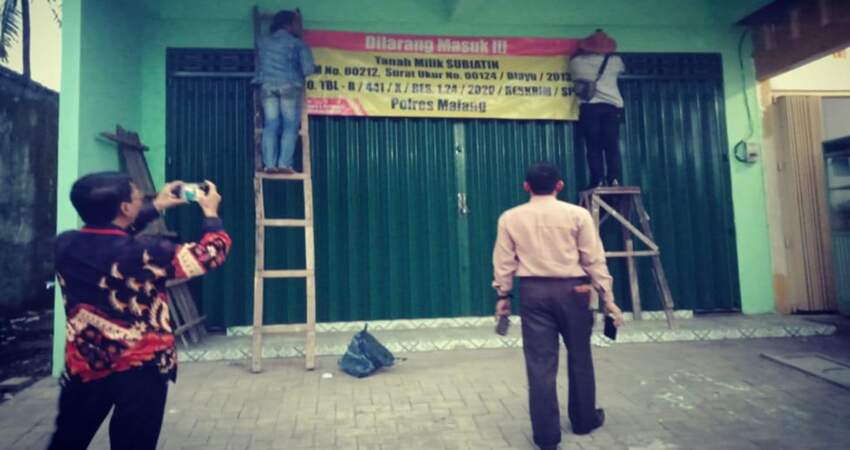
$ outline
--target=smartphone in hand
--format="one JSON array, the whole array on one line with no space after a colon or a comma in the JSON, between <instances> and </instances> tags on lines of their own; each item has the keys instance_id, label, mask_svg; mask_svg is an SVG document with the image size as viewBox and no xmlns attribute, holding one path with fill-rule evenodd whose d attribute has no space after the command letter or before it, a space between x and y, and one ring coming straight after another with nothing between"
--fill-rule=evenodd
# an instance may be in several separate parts
<instances>
[{"instance_id":1,"label":"smartphone in hand","mask_svg":"<svg viewBox=\"0 0 850 450\"><path fill-rule=\"evenodd\" d=\"M608 314L604 314L604 328L603 332L605 336L612 340L616 341L617 332L617 328L614 322L614 318Z\"/></svg>"},{"instance_id":2,"label":"smartphone in hand","mask_svg":"<svg viewBox=\"0 0 850 450\"><path fill-rule=\"evenodd\" d=\"M206 194L209 192L209 187L204 183L184 183L177 186L172 192L175 196L189 202L196 202L201 193Z\"/></svg>"},{"instance_id":3,"label":"smartphone in hand","mask_svg":"<svg viewBox=\"0 0 850 450\"><path fill-rule=\"evenodd\" d=\"M496 334L502 336L506 335L510 326L510 321L507 315L500 316L496 325L495 330Z\"/></svg>"}]
</instances>

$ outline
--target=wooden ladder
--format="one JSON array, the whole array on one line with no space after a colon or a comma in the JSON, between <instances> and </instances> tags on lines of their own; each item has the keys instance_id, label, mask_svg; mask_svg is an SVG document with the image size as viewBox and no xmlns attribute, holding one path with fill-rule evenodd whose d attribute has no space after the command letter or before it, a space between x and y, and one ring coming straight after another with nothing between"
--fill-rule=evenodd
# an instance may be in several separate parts
<instances>
[{"instance_id":1,"label":"wooden ladder","mask_svg":"<svg viewBox=\"0 0 850 450\"><path fill-rule=\"evenodd\" d=\"M635 257L652 257L652 271L665 313L669 329L674 327L673 300L660 257L660 247L656 244L650 225L650 218L643 205L640 186L616 186L612 187L600 187L580 192L580 205L590 211L597 229L609 218L613 218L620 224L625 251L605 251L606 258L621 257L626 258L634 320L641 320L642 313ZM649 250L635 250L632 236L637 237ZM640 229L631 223L632 212L636 213Z\"/></svg>"},{"instance_id":2,"label":"wooden ladder","mask_svg":"<svg viewBox=\"0 0 850 450\"><path fill-rule=\"evenodd\" d=\"M263 172L261 162L263 122L261 102L258 90L255 90L254 101L255 178L254 176L256 218L254 300L252 338L252 372L257 373L262 371L262 343L264 334L281 333L305 333L305 369L311 370L315 368L316 338L315 267L313 211L313 196L308 114L305 100L302 100L302 114L300 131L303 166L302 173L288 174L269 174ZM264 292L264 280L275 278L304 278L306 282L306 324L284 324L264 325L263 320ZM305 252L305 268L296 270L265 270L265 231L271 227L300 227L304 229ZM265 214L264 199L264 180L278 180L303 183L304 207L304 217L300 219L267 218ZM255 6L253 12L254 21L255 43L260 34L262 17Z\"/></svg>"}]
</instances>

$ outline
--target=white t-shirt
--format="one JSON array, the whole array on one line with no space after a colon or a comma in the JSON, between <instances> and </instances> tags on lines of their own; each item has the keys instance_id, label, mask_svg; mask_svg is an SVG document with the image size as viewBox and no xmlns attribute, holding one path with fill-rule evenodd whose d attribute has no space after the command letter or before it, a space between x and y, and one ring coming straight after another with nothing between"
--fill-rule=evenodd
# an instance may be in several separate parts
<instances>
[{"instance_id":1,"label":"white t-shirt","mask_svg":"<svg viewBox=\"0 0 850 450\"><path fill-rule=\"evenodd\" d=\"M596 94L590 99L588 103L607 103L622 108L623 106L623 100L618 87L617 82L619 75L625 71L625 66L621 58L616 55L611 55L606 66L604 71L596 84ZM569 70L573 79L595 80L600 67L604 59L604 55L598 54L582 54L571 58L569 62Z\"/></svg>"}]
</instances>

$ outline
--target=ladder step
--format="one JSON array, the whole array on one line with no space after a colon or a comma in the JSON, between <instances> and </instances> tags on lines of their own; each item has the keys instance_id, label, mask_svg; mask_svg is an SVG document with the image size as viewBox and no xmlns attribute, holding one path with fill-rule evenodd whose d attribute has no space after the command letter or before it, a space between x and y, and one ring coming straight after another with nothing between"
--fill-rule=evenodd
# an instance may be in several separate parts
<instances>
[{"instance_id":1,"label":"ladder step","mask_svg":"<svg viewBox=\"0 0 850 450\"><path fill-rule=\"evenodd\" d=\"M305 180L310 177L308 174L300 173L287 174L283 173L275 173L257 172L256 177L263 179L286 180Z\"/></svg>"},{"instance_id":2,"label":"ladder step","mask_svg":"<svg viewBox=\"0 0 850 450\"><path fill-rule=\"evenodd\" d=\"M305 219L266 219L261 222L262 226L273 227L305 227L311 224Z\"/></svg>"},{"instance_id":3,"label":"ladder step","mask_svg":"<svg viewBox=\"0 0 850 450\"><path fill-rule=\"evenodd\" d=\"M603 195L614 195L619 194L626 195L641 194L641 188L637 186L603 186L585 190L584 192Z\"/></svg>"},{"instance_id":4,"label":"ladder step","mask_svg":"<svg viewBox=\"0 0 850 450\"><path fill-rule=\"evenodd\" d=\"M312 276L312 271L304 270L265 270L261 272L263 278L304 278Z\"/></svg>"}]
</instances>

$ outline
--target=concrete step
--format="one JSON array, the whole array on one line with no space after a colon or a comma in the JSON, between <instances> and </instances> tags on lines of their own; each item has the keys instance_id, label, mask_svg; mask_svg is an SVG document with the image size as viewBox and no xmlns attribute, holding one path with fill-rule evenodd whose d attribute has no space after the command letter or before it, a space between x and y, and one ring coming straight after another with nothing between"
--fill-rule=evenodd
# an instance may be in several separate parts
<instances>
[{"instance_id":1,"label":"concrete step","mask_svg":"<svg viewBox=\"0 0 850 450\"><path fill-rule=\"evenodd\" d=\"M738 314L714 314L676 320L674 329L668 328L666 322L657 320L628 321L619 329L617 342L613 343L602 335L601 321L597 320L592 339L593 345L600 346L633 343L696 341L828 335L835 333L836 326L795 316L767 315L749 316ZM495 334L493 317L470 320L467 326L455 326L458 322L452 322L447 327L404 327L375 326L369 321L369 331L391 351L397 353L440 351L465 349L521 348L521 321L514 316L508 335L503 337ZM202 344L188 348L181 347L178 352L181 361L243 360L250 357L251 340L250 327L244 327L241 333L231 329L231 336L211 334ZM353 334L363 328L364 322L351 322L330 331L317 331L317 356L343 355ZM263 358L303 357L304 353L304 334L267 334L263 340Z\"/></svg>"}]
</instances>

